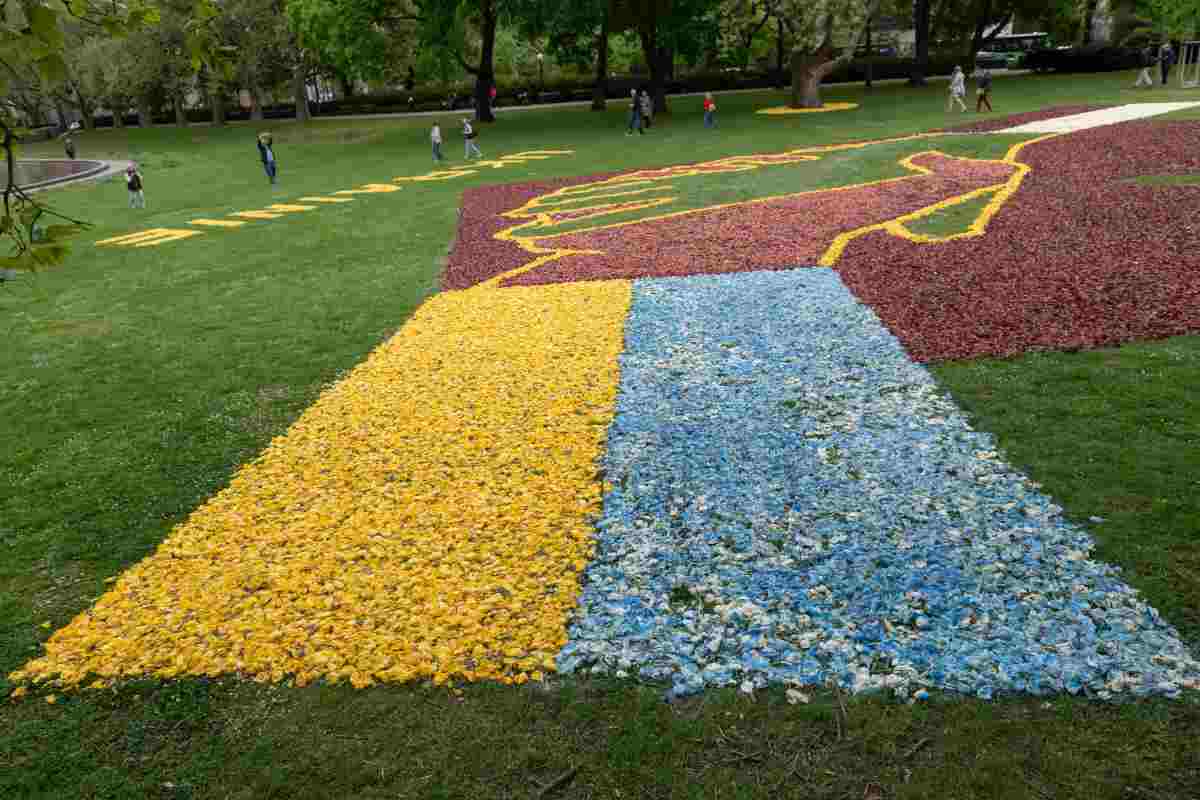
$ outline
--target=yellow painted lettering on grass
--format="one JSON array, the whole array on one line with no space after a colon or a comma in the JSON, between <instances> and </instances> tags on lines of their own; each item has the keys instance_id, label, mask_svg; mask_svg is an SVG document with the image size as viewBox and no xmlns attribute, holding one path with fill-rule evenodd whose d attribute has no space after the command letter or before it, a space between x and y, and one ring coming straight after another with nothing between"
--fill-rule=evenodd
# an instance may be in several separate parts
<instances>
[{"instance_id":1,"label":"yellow painted lettering on grass","mask_svg":"<svg viewBox=\"0 0 1200 800\"><path fill-rule=\"evenodd\" d=\"M381 184L374 183L370 184L366 184L357 188L349 190L339 190L333 194L339 195L371 194L382 193L388 193L400 191L400 187L389 184Z\"/></svg>"},{"instance_id":2,"label":"yellow painted lettering on grass","mask_svg":"<svg viewBox=\"0 0 1200 800\"><path fill-rule=\"evenodd\" d=\"M472 169L451 169L434 171L418 176L398 177L393 180L397 182L410 181L421 182L449 180L475 174L478 172Z\"/></svg>"},{"instance_id":3,"label":"yellow painted lettering on grass","mask_svg":"<svg viewBox=\"0 0 1200 800\"><path fill-rule=\"evenodd\" d=\"M200 235L200 232L183 229L157 228L97 241L96 245L128 246L137 247L156 246L167 242L174 241Z\"/></svg>"},{"instance_id":4,"label":"yellow painted lettering on grass","mask_svg":"<svg viewBox=\"0 0 1200 800\"><path fill-rule=\"evenodd\" d=\"M346 680L359 687L376 681L484 679L518 682L552 667L565 638L568 613L577 605L580 574L593 552L591 522L600 509L603 487L596 473L615 405L624 322L631 298L631 283L607 281L443 293L428 300L402 329L320 399L222 490L173 530L156 552L123 574L105 595L47 641L44 654L12 676L21 681L55 680L73 687L86 678L239 674L258 680Z\"/></svg>"},{"instance_id":5,"label":"yellow painted lettering on grass","mask_svg":"<svg viewBox=\"0 0 1200 800\"><path fill-rule=\"evenodd\" d=\"M248 223L243 221L206 219L192 219L187 224L205 227L230 228L235 228L243 226Z\"/></svg>"},{"instance_id":6,"label":"yellow painted lettering on grass","mask_svg":"<svg viewBox=\"0 0 1200 800\"><path fill-rule=\"evenodd\" d=\"M257 220L270 220L279 218L282 214L278 212L274 212L263 210L246 211L234 212L229 216L239 217Z\"/></svg>"},{"instance_id":7,"label":"yellow painted lettering on grass","mask_svg":"<svg viewBox=\"0 0 1200 800\"><path fill-rule=\"evenodd\" d=\"M277 211L285 213L299 212L313 210L317 207L310 205L288 204L273 204L267 207L269 211Z\"/></svg>"}]
</instances>

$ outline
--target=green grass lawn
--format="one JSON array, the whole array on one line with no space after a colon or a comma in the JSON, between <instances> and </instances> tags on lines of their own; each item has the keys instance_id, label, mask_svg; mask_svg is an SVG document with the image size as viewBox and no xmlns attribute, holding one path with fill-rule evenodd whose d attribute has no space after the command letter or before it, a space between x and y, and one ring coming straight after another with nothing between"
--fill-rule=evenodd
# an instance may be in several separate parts
<instances>
[{"instance_id":1,"label":"green grass lawn","mask_svg":"<svg viewBox=\"0 0 1200 800\"><path fill-rule=\"evenodd\" d=\"M55 190L42 198L93 223L62 268L0 286L4 347L0 400L0 698L12 687L3 676L40 651L41 642L104 591L107 580L152 551L169 530L294 420L319 392L395 331L435 287L454 230L460 194L468 186L605 172L913 133L964 120L944 114L944 85L921 89L831 90L827 99L861 102L858 111L777 117L749 113L784 100L771 92L722 96L717 131L702 129L699 98L682 100L645 137L625 138L623 103L600 115L583 109L506 113L480 135L486 157L532 149L573 149L575 154L444 182L405 184L403 190L145 249L96 247L94 241L151 227L166 227L429 170L428 119L103 131L79 137L80 157L136 158L143 167L148 209L129 211L122 180ZM1200 701L1100 704L1076 699L976 701L944 696L912 708L891 701L820 696L810 706L788 706L776 692L750 699L723 691L669 706L655 689L620 683L566 682L549 688L469 686L460 694L421 687L259 686L230 680L129 683L112 690L0 703L0 798L525 797L625 797L864 797L877 784L881 797L1195 798L1200 795ZM1088 526L1109 561L1195 645L1200 641L1200 336L1101 351L940 365L933 371L983 429L995 432L1006 453ZM1200 98L1183 90L1132 91L1133 72L1099 76L998 78L992 117L1054 105ZM788 186L786 168L773 168L766 187L749 174L728 185L706 181L697 201ZM253 135L264 126L275 131L282 184L270 188L259 166ZM839 176L885 177L888 164L845 155L835 160ZM997 137L954 137L955 154L982 155L1009 143ZM461 154L452 114L441 117L449 154ZM26 148L26 155L57 155L56 144Z\"/></svg>"}]
</instances>

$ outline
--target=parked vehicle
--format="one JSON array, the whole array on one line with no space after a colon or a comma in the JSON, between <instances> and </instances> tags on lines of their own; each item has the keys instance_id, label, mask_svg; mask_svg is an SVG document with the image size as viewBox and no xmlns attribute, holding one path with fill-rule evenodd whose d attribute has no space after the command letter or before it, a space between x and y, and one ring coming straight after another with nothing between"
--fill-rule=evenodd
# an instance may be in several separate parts
<instances>
[{"instance_id":1,"label":"parked vehicle","mask_svg":"<svg viewBox=\"0 0 1200 800\"><path fill-rule=\"evenodd\" d=\"M1019 34L1008 34L997 36L988 44L987 49L977 53L976 60L977 65L991 69L1016 68L1029 67L1028 58L1031 53L1050 48L1051 44L1050 34L1043 32L1032 32Z\"/></svg>"}]
</instances>

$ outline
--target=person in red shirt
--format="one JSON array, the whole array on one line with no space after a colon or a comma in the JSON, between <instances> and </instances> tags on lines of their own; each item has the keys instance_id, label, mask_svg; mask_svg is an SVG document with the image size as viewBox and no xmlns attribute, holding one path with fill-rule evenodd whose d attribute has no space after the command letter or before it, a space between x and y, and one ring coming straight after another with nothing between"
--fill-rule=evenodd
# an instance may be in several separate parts
<instances>
[{"instance_id":1,"label":"person in red shirt","mask_svg":"<svg viewBox=\"0 0 1200 800\"><path fill-rule=\"evenodd\" d=\"M709 128L715 127L715 116L716 106L711 93L706 93L703 103L704 117L704 127Z\"/></svg>"}]
</instances>

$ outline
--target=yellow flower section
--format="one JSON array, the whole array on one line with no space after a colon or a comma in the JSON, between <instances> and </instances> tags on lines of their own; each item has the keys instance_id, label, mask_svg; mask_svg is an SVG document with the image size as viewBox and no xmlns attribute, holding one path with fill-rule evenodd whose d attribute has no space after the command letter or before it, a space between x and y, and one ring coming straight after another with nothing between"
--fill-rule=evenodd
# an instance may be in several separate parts
<instances>
[{"instance_id":1,"label":"yellow flower section","mask_svg":"<svg viewBox=\"0 0 1200 800\"><path fill-rule=\"evenodd\" d=\"M602 490L597 468L615 405L624 322L630 303L630 283L612 281L446 293L431 298L398 333L326 394L233 481L174 530L156 552L121 576L110 591L47 642L45 655L12 676L14 680L55 681L74 687L88 677L214 675L235 673L258 680L348 680L357 686L416 678L524 681L553 667L592 547L591 522L600 509Z\"/></svg>"},{"instance_id":2,"label":"yellow flower section","mask_svg":"<svg viewBox=\"0 0 1200 800\"><path fill-rule=\"evenodd\" d=\"M785 115L796 114L819 113L849 110L858 108L859 104L847 102L830 102L816 108L796 108L788 106L773 107L759 110L755 113L767 115Z\"/></svg>"}]
</instances>

